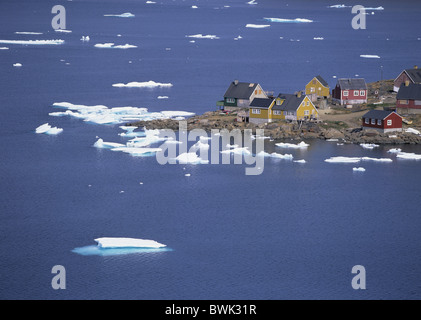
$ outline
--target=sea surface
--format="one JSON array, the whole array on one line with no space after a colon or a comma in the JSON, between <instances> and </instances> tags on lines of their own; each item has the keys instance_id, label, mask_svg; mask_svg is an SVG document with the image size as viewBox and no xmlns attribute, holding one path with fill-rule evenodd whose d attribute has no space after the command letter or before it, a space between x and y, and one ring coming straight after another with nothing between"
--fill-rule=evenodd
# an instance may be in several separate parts
<instances>
[{"instance_id":1,"label":"sea surface","mask_svg":"<svg viewBox=\"0 0 421 320\"><path fill-rule=\"evenodd\" d=\"M337 77L363 77L368 82L394 78L404 69L421 63L421 4L416 1L360 1L364 6L385 10L368 10L366 30L353 30L351 8L328 8L336 4L355 5L349 1L290 1L258 0L255 6L246 1L192 0L157 1L154 5L138 0L11 1L1 0L0 5L0 40L30 40L63 39L62 45L42 45L0 44L0 65L0 299L421 299L421 218L420 199L421 161L399 160L385 145L369 150L357 145L339 145L335 142L311 140L307 149L284 150L265 140L267 152L291 153L295 160L306 159L306 164L266 158L263 173L254 177L245 175L246 165L160 165L154 156L140 157L93 147L98 135L106 141L126 143L119 125L99 125L71 117L51 117L49 113L61 110L51 107L56 102L91 105L146 107L151 112L178 110L201 113L214 109L232 80L259 82L265 90L288 93L302 89L318 73L333 87ZM166 250L140 250L97 255L92 247L98 237L129 237L155 240L168 246ZM51 27L52 7L58 4L65 6L68 33L55 32ZM390 158L392 163L362 162L358 164L328 163L323 160L334 156ZM366 290L354 290L351 284L354 265L363 265L366 271ZM62 265L66 271L66 290L54 290L51 285L54 265ZM162 88L115 88L114 83L151 81L174 85ZM64 130L58 135L35 134L35 128L47 122ZM130 44L138 48L122 49L96 48L97 43ZM313 22L269 22L263 18L305 19ZM421 153L421 146L399 146L405 152ZM219 39L196 39L185 37L196 34L213 35ZM109 14L118 15L127 12L135 16L130 18L103 16ZM245 28L247 24L269 24L268 28ZM364 166L366 172L352 172L354 166ZM85 248L91 255L76 253L75 248ZM376 55L381 58L361 58L360 55ZM90 36L90 42L80 41L82 36ZM42 34L18 34L14 32L37 32Z\"/></svg>"}]
</instances>

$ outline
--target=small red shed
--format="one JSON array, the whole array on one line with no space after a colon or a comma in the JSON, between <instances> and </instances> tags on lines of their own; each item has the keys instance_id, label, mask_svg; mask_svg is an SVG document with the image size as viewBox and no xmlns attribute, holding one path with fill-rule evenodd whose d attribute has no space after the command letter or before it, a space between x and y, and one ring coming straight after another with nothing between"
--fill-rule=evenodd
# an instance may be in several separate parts
<instances>
[{"instance_id":1,"label":"small red shed","mask_svg":"<svg viewBox=\"0 0 421 320\"><path fill-rule=\"evenodd\" d=\"M362 118L362 125L363 129L375 129L385 133L388 132L398 131L402 131L402 118L400 115L393 111L375 110L371 110L365 114Z\"/></svg>"}]
</instances>

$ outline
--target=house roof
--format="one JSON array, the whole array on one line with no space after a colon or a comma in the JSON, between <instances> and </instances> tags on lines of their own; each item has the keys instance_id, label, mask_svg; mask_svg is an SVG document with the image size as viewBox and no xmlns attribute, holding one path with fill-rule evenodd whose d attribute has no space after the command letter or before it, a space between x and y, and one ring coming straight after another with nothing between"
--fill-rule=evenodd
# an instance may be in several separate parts
<instances>
[{"instance_id":1,"label":"house roof","mask_svg":"<svg viewBox=\"0 0 421 320\"><path fill-rule=\"evenodd\" d=\"M277 98L283 99L284 101L281 105L277 105L275 104L272 109L276 110L289 111L296 111L306 96L305 94L301 94L300 98L297 95L293 94L284 94L280 93Z\"/></svg>"},{"instance_id":2,"label":"house roof","mask_svg":"<svg viewBox=\"0 0 421 320\"><path fill-rule=\"evenodd\" d=\"M414 83L421 83L421 70L419 69L406 69L404 70Z\"/></svg>"},{"instance_id":3,"label":"house roof","mask_svg":"<svg viewBox=\"0 0 421 320\"><path fill-rule=\"evenodd\" d=\"M341 89L342 90L366 90L367 88L367 86L365 80L362 78L341 78L343 79L338 79L338 81L337 83Z\"/></svg>"},{"instance_id":4,"label":"house roof","mask_svg":"<svg viewBox=\"0 0 421 320\"><path fill-rule=\"evenodd\" d=\"M224 96L224 98L249 99L258 85L257 83L253 83L239 82L231 82L230 86L229 87Z\"/></svg>"},{"instance_id":5,"label":"house roof","mask_svg":"<svg viewBox=\"0 0 421 320\"><path fill-rule=\"evenodd\" d=\"M383 120L393 113L395 113L394 111L376 110L372 110L364 114L362 118L366 118L379 120Z\"/></svg>"},{"instance_id":6,"label":"house roof","mask_svg":"<svg viewBox=\"0 0 421 320\"><path fill-rule=\"evenodd\" d=\"M404 83L402 83L396 98L398 100L421 100L421 84L415 84L411 83L407 86L406 87Z\"/></svg>"},{"instance_id":7,"label":"house roof","mask_svg":"<svg viewBox=\"0 0 421 320\"><path fill-rule=\"evenodd\" d=\"M317 75L316 78L323 86L328 87L329 87L328 83L319 75Z\"/></svg>"},{"instance_id":8,"label":"house roof","mask_svg":"<svg viewBox=\"0 0 421 320\"><path fill-rule=\"evenodd\" d=\"M269 108L272 103L274 99L272 98L254 98L250 105L251 107L262 108Z\"/></svg>"}]
</instances>

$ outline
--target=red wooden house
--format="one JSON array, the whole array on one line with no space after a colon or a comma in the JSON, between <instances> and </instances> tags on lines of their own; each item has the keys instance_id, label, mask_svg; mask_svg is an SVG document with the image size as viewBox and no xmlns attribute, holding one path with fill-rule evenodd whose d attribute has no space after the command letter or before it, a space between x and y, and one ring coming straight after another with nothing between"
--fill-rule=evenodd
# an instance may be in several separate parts
<instances>
[{"instance_id":1,"label":"red wooden house","mask_svg":"<svg viewBox=\"0 0 421 320\"><path fill-rule=\"evenodd\" d=\"M364 79L360 78L356 78L352 79L338 79L336 86L332 91L332 98L333 102L339 103L341 105L347 105L360 104L367 103L367 94L368 92L366 83Z\"/></svg>"},{"instance_id":2,"label":"red wooden house","mask_svg":"<svg viewBox=\"0 0 421 320\"><path fill-rule=\"evenodd\" d=\"M394 81L394 92L398 92L402 84L421 84L421 70L417 68L419 67L415 65L413 69L406 69L402 71Z\"/></svg>"},{"instance_id":3,"label":"red wooden house","mask_svg":"<svg viewBox=\"0 0 421 320\"><path fill-rule=\"evenodd\" d=\"M375 110L371 110L365 114L362 118L362 125L363 129L374 129L383 132L383 133L397 131L402 131L402 117L393 111Z\"/></svg>"}]
</instances>

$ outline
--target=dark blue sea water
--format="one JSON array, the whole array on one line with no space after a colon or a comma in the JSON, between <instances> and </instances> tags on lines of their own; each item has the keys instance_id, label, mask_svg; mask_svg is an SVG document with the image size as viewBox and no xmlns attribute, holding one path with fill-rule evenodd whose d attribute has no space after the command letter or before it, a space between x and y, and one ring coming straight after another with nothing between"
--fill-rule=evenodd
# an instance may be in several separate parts
<instances>
[{"instance_id":1,"label":"dark blue sea water","mask_svg":"<svg viewBox=\"0 0 421 320\"><path fill-rule=\"evenodd\" d=\"M263 175L245 176L245 165L159 165L154 157L137 157L92 147L98 135L105 140L124 143L117 125L96 125L70 117L49 117L54 102L68 101L74 104L147 107L151 111L182 110L200 113L213 109L233 79L260 83L264 89L279 92L300 90L314 75L321 74L333 87L336 77L364 77L368 82L380 79L382 65L384 78L394 78L404 69L420 63L421 51L420 4L415 1L361 1L365 6L386 8L367 16L367 30L351 29L351 8L331 9L326 6L343 3L353 5L350 1L257 1L258 5L249 5L245 1L161 1L149 5L142 1L22 1L2 0L0 4L0 40L63 39L66 44L55 46L29 46L1 43L10 50L0 50L0 255L0 299L421 299L421 257L420 162L398 160L382 146L373 150L366 150L357 145L337 146L335 142L310 141L308 150L288 151L306 164L266 159ZM167 245L172 250L159 252L140 252L126 255L86 256L71 252L76 248L95 245L94 239L103 236L153 239ZM390 157L393 163L364 162L365 173L352 173L353 164L328 164L325 158L340 156ZM56 3L66 7L68 34L54 32L51 27L51 9ZM173 84L172 88L150 89L112 88L113 83L149 80ZM363 265L367 272L367 290L354 290L351 286L353 265ZM53 290L51 269L55 264L66 267L66 290ZM65 130L57 136L35 134L34 129L46 121ZM311 19L313 23L268 23L263 17ZM97 49L94 43L136 44L136 49ZM218 40L198 39L192 44L186 34L218 35ZM104 14L119 14L133 12L134 18L104 17ZM272 24L266 29L245 28L246 24ZM420 146L401 146L404 151L421 153ZM361 54L379 55L380 59L360 59ZM14 32L42 32L42 35L21 35ZM267 150L285 153L266 142ZM86 43L78 39L90 35L91 41ZM157 100L158 95L170 96L165 100ZM18 68L11 66L19 61L23 66Z\"/></svg>"}]
</instances>

